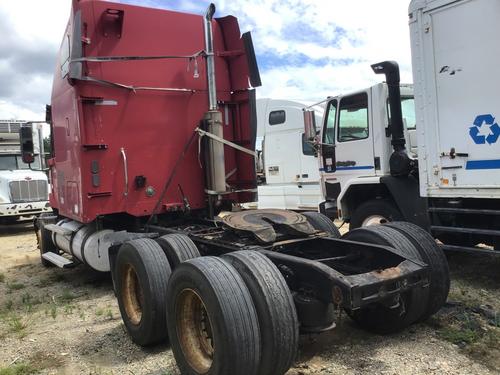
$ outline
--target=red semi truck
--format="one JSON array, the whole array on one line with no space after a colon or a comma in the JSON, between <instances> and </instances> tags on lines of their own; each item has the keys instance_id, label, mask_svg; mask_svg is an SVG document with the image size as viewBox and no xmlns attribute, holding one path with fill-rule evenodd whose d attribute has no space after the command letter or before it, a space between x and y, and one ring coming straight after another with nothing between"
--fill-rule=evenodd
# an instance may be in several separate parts
<instances>
[{"instance_id":1,"label":"red semi truck","mask_svg":"<svg viewBox=\"0 0 500 375\"><path fill-rule=\"evenodd\" d=\"M450 281L445 257L427 233L409 224L400 223L354 230L342 237L331 221L317 212L300 214L282 210L239 210L239 204L253 200L256 189L254 150L256 129L255 88L261 85L250 33L241 35L236 17L213 18L215 7L211 4L204 16L91 0L74 0L71 15L62 43L53 82L52 102L47 111L52 130L53 154L49 161L51 190L50 201L55 214L41 216L36 224L42 263L47 266L72 267L82 263L101 272L110 272L123 321L133 341L145 346L168 340L182 374L284 374L296 358L299 333L318 333L334 328L342 310L364 328L378 332L394 332L435 313L446 301Z\"/></svg>"}]
</instances>

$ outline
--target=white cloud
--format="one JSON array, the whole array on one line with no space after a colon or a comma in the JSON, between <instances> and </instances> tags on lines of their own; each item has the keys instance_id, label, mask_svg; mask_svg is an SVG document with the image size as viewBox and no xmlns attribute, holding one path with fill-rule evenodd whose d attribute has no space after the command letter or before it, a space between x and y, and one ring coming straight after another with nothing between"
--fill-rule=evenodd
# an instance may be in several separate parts
<instances>
[{"instance_id":1,"label":"white cloud","mask_svg":"<svg viewBox=\"0 0 500 375\"><path fill-rule=\"evenodd\" d=\"M258 91L259 97L269 97L300 100L319 100L328 95L334 95L357 89L361 89L384 79L371 71L370 64L386 60L396 60L400 64L402 81L412 82L407 10L408 2L399 0L388 0L381 2L362 0L338 1L308 0L259 0L235 2L223 0L220 4L221 11L226 11L238 15L243 30L251 29L257 54L274 54L283 59L283 63L275 63L275 67L267 70L261 70L263 85ZM311 60L316 60L321 62L313 64L309 61L301 65L287 63L286 57L304 54ZM314 38L308 38L307 31L303 36L301 27L314 32ZM336 60L349 60L349 65L336 64Z\"/></svg>"},{"instance_id":2,"label":"white cloud","mask_svg":"<svg viewBox=\"0 0 500 375\"><path fill-rule=\"evenodd\" d=\"M53 66L55 66L56 55L64 29L69 17L71 1L65 0L40 1L36 0L17 0L15 1L0 1L0 18L2 34L0 45L0 119L40 120L45 117L45 104L50 102L51 87Z\"/></svg>"},{"instance_id":3,"label":"white cloud","mask_svg":"<svg viewBox=\"0 0 500 375\"><path fill-rule=\"evenodd\" d=\"M382 2L363 0L216 0L217 16L232 14L238 17L242 31L251 30L256 50L261 62L268 60L261 67L263 85L258 92L259 97L268 96L277 98L301 100L320 100L328 95L334 95L367 86L384 78L373 74L369 64L392 58L400 63L403 81L411 82L409 39L407 20L407 7L409 1L389 0ZM17 46L21 46L24 53L30 52L32 57L43 52L48 60L55 62L56 54L70 11L71 0L18 0L14 1L0 0L0 24L9 25L9 31ZM0 117L33 119L43 117L43 104L50 102L52 67L20 73L21 69L14 56L4 56L11 49L0 48L0 79ZM196 0L135 0L136 4L147 6L155 4L160 7L202 14L209 2L202 4ZM14 93L1 89L8 83L16 89ZM3 34L0 46L8 39Z\"/></svg>"}]
</instances>

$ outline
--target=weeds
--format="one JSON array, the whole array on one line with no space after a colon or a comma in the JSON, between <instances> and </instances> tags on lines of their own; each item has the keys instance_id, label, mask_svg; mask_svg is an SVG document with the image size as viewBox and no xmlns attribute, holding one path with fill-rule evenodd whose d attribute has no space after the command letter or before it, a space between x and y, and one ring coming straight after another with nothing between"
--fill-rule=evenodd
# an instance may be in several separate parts
<instances>
[{"instance_id":1,"label":"weeds","mask_svg":"<svg viewBox=\"0 0 500 375\"><path fill-rule=\"evenodd\" d=\"M65 289L62 294L59 298L59 300L66 303L71 301L77 298L78 296L70 291L69 289Z\"/></svg>"},{"instance_id":2,"label":"weeds","mask_svg":"<svg viewBox=\"0 0 500 375\"><path fill-rule=\"evenodd\" d=\"M4 283L5 281L5 274L1 273L0 274L0 283Z\"/></svg>"},{"instance_id":3,"label":"weeds","mask_svg":"<svg viewBox=\"0 0 500 375\"><path fill-rule=\"evenodd\" d=\"M72 315L73 313L73 309L74 311L75 306L70 304L66 304L65 306L64 304L64 311L65 315Z\"/></svg>"},{"instance_id":4,"label":"weeds","mask_svg":"<svg viewBox=\"0 0 500 375\"><path fill-rule=\"evenodd\" d=\"M460 344L471 344L475 342L479 339L480 335L478 332L473 330L469 328L463 329L459 327L447 327L440 332L440 336L447 341L451 342L457 345Z\"/></svg>"},{"instance_id":5,"label":"weeds","mask_svg":"<svg viewBox=\"0 0 500 375\"><path fill-rule=\"evenodd\" d=\"M55 303L51 305L50 313L51 317L55 320L57 316L57 306Z\"/></svg>"},{"instance_id":6,"label":"weeds","mask_svg":"<svg viewBox=\"0 0 500 375\"><path fill-rule=\"evenodd\" d=\"M14 314L10 316L10 317L7 321L9 329L10 332L19 335L21 338L26 336L26 329L28 328L29 324L29 319L23 319L19 316Z\"/></svg>"},{"instance_id":7,"label":"weeds","mask_svg":"<svg viewBox=\"0 0 500 375\"><path fill-rule=\"evenodd\" d=\"M38 373L38 370L30 364L28 363L17 363L19 364L14 364L7 367L1 368L0 369L0 375L29 375Z\"/></svg>"},{"instance_id":8,"label":"weeds","mask_svg":"<svg viewBox=\"0 0 500 375\"><path fill-rule=\"evenodd\" d=\"M113 320L114 319L113 314L110 308L109 307L106 311L106 316L109 320Z\"/></svg>"},{"instance_id":9,"label":"weeds","mask_svg":"<svg viewBox=\"0 0 500 375\"><path fill-rule=\"evenodd\" d=\"M8 292L11 293L13 291L15 291L20 290L25 288L25 285L22 283L18 283L14 282L12 283L7 283Z\"/></svg>"}]
</instances>

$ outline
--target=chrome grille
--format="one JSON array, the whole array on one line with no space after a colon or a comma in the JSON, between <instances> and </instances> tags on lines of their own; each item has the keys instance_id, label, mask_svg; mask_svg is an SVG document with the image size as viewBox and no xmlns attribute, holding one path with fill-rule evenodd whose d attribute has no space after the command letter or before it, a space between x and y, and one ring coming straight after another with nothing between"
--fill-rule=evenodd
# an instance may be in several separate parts
<instances>
[{"instance_id":1,"label":"chrome grille","mask_svg":"<svg viewBox=\"0 0 500 375\"><path fill-rule=\"evenodd\" d=\"M13 204L14 203L30 202L39 201L43 201L48 200L48 190L47 181L43 180L23 180L19 181L11 181L9 185L10 185L10 191Z\"/></svg>"}]
</instances>

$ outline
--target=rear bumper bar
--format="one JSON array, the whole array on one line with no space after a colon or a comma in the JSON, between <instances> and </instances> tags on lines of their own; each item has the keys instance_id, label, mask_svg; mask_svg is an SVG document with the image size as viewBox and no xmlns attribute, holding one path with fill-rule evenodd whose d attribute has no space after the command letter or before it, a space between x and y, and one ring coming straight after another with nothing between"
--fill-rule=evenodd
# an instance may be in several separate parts
<instances>
[{"instance_id":1,"label":"rear bumper bar","mask_svg":"<svg viewBox=\"0 0 500 375\"><path fill-rule=\"evenodd\" d=\"M323 301L333 303L349 310L356 310L375 302L383 301L414 288L424 288L429 286L429 271L427 265L411 260L404 260L397 266L355 275L344 275L321 262L267 250L260 251L269 258L279 267L287 267L293 270L296 276L301 279L303 283L308 283L317 291L319 296Z\"/></svg>"}]
</instances>

